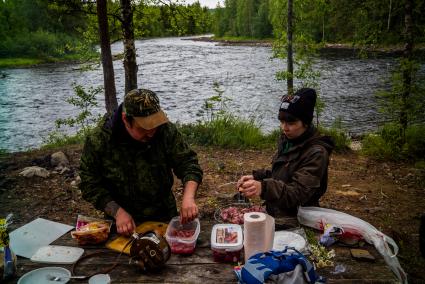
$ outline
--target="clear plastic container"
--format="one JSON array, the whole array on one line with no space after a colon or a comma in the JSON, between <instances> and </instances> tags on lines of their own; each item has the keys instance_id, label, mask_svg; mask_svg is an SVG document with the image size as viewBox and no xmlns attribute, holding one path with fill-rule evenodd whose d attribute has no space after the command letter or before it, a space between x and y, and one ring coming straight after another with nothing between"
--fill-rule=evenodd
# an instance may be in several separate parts
<instances>
[{"instance_id":1,"label":"clear plastic container","mask_svg":"<svg viewBox=\"0 0 425 284\"><path fill-rule=\"evenodd\" d=\"M243 234L242 227L237 224L217 224L213 226L211 236L211 248L213 252L213 257L215 262L236 262L240 261L241 257L241 253L243 246Z\"/></svg>"},{"instance_id":2,"label":"clear plastic container","mask_svg":"<svg viewBox=\"0 0 425 284\"><path fill-rule=\"evenodd\" d=\"M180 217L176 215L170 222L167 228L165 237L170 246L172 253L177 254L191 254L195 251L196 241L200 232L200 223L198 218L189 223L183 224L180 223Z\"/></svg>"}]
</instances>

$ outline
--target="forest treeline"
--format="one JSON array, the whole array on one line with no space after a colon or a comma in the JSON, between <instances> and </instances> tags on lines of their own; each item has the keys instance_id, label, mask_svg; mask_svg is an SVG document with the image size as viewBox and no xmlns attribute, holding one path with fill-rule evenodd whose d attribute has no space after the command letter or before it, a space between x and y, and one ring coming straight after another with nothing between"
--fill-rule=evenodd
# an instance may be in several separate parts
<instances>
[{"instance_id":1,"label":"forest treeline","mask_svg":"<svg viewBox=\"0 0 425 284\"><path fill-rule=\"evenodd\" d=\"M404 1L380 0L295 0L293 10L295 21L295 33L305 35L317 42L365 44L396 44L402 42L404 27ZM213 30L214 34L219 37L227 36L232 37L271 38L278 38L286 30L287 16L287 0L225 0L223 7L218 6L215 12ZM424 42L425 38L424 30L425 26L425 1L414 1L413 16L415 26L416 42Z\"/></svg>"},{"instance_id":2,"label":"forest treeline","mask_svg":"<svg viewBox=\"0 0 425 284\"><path fill-rule=\"evenodd\" d=\"M95 1L35 0L2 0L0 4L0 58L26 57L41 58L75 56L94 51L94 47L99 41ZM188 5L181 1L142 0L144 1L132 1L133 17L135 37L139 38L204 34L212 32L216 37L263 38L279 38L285 35L287 24L287 0L226 0L214 9L203 7L198 3ZM402 43L404 28L404 1L381 0L294 0L294 32L299 36L306 37L315 42L334 43L346 43L363 45L378 44L385 45ZM113 42L122 38L120 18L120 1L108 0L108 17L110 37ZM414 1L413 12L415 43L425 42L425 1Z\"/></svg>"},{"instance_id":3,"label":"forest treeline","mask_svg":"<svg viewBox=\"0 0 425 284\"><path fill-rule=\"evenodd\" d=\"M92 1L8 0L0 1L0 58L15 57L61 57L74 54L81 54L92 51L93 46L99 42L96 9L94 5L89 5ZM187 5L178 4L171 2L167 5L159 5L154 1L135 1L132 6L133 12L133 19L136 38L205 34L211 31L212 16L209 10L198 3ZM122 36L120 17L120 2L108 0L109 29L112 40L120 40ZM84 1L90 3L84 5Z\"/></svg>"}]
</instances>

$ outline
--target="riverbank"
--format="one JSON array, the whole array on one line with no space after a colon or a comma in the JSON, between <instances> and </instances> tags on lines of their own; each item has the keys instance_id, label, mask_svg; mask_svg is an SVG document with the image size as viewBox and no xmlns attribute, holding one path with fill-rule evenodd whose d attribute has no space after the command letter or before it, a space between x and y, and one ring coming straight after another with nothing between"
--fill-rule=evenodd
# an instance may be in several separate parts
<instances>
[{"instance_id":1,"label":"riverbank","mask_svg":"<svg viewBox=\"0 0 425 284\"><path fill-rule=\"evenodd\" d=\"M398 56L402 55L404 47L402 44L396 45L367 45L363 46L347 43L326 43L321 47L319 49L320 53L324 55L331 54L346 56L358 55L363 54L369 56ZM214 42L221 46L248 46L269 47L273 46L274 39L250 39L233 37L231 38L220 38L205 36L200 37L183 39L185 40L189 40L205 42ZM425 43L415 45L415 52L418 56L425 55Z\"/></svg>"},{"instance_id":2,"label":"riverbank","mask_svg":"<svg viewBox=\"0 0 425 284\"><path fill-rule=\"evenodd\" d=\"M0 69L3 68L13 68L24 67L28 67L40 64L45 63L45 61L40 59L30 58L0 58Z\"/></svg>"},{"instance_id":3,"label":"riverbank","mask_svg":"<svg viewBox=\"0 0 425 284\"><path fill-rule=\"evenodd\" d=\"M420 186L420 181L423 177L421 172L408 163L379 162L362 156L357 152L351 151L343 154L332 154L329 170L329 185L327 193L321 198L321 206L342 211L365 220L396 240L400 247L399 258L403 268L407 271L411 280L420 282L424 281L425 260L419 255L418 232L420 214L425 213L425 188ZM76 185L78 181L78 165L82 148L79 144L56 149L31 151L3 155L0 159L0 217L12 212L15 217L15 225L27 223L36 217L41 217L70 224L74 223L77 214L100 216L101 214L81 198L81 194ZM197 201L203 217L214 218L214 212L220 206L230 201L235 191L234 187L231 183L236 181L241 174L247 174L256 168L269 167L274 150L245 150L195 146L204 174L204 180L198 192ZM66 169L61 171L55 170L50 166L50 155L59 150L65 153L70 163ZM50 175L45 178L38 177L26 178L19 175L23 168L35 165L48 169ZM180 203L183 189L177 180L174 186L174 193Z\"/></svg>"}]
</instances>

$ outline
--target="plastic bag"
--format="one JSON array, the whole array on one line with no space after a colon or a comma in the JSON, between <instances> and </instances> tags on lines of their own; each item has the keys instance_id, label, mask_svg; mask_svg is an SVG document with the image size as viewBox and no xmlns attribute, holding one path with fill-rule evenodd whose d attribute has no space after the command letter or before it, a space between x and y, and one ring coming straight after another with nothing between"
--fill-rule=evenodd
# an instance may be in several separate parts
<instances>
[{"instance_id":1,"label":"plastic bag","mask_svg":"<svg viewBox=\"0 0 425 284\"><path fill-rule=\"evenodd\" d=\"M108 239L109 233L113 221L100 219L89 217L82 215L78 215L76 226L76 230L71 232L72 238L76 239L79 245L94 244L98 244L104 242Z\"/></svg>"},{"instance_id":2,"label":"plastic bag","mask_svg":"<svg viewBox=\"0 0 425 284\"><path fill-rule=\"evenodd\" d=\"M16 264L17 260L16 256L10 248L9 245L9 234L7 228L11 223L12 214L10 214L4 219L0 219L0 280L4 280L12 278L16 272Z\"/></svg>"},{"instance_id":3,"label":"plastic bag","mask_svg":"<svg viewBox=\"0 0 425 284\"><path fill-rule=\"evenodd\" d=\"M360 236L367 242L374 245L383 257L393 272L402 283L407 283L407 275L401 267L397 257L398 247L393 239L379 231L375 227L363 220L345 213L330 209L315 207L299 207L298 212L298 221L302 224L316 229L323 230L326 224L332 224L344 229L344 233L353 236ZM391 245L392 249L388 246Z\"/></svg>"}]
</instances>

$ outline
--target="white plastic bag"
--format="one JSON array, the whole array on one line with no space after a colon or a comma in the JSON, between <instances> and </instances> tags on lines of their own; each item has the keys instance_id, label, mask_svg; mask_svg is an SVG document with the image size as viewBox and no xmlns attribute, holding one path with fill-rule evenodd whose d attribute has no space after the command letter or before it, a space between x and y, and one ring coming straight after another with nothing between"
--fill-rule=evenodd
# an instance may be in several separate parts
<instances>
[{"instance_id":1,"label":"white plastic bag","mask_svg":"<svg viewBox=\"0 0 425 284\"><path fill-rule=\"evenodd\" d=\"M332 224L343 228L345 232L355 235L357 234L362 236L368 243L373 244L383 257L401 283L407 283L407 275L401 267L397 257L398 247L394 240L378 230L370 224L358 218L345 213L330 209L315 207L299 207L298 214L298 221L302 224L316 229L323 230L325 224ZM393 250L388 246L391 245Z\"/></svg>"}]
</instances>

